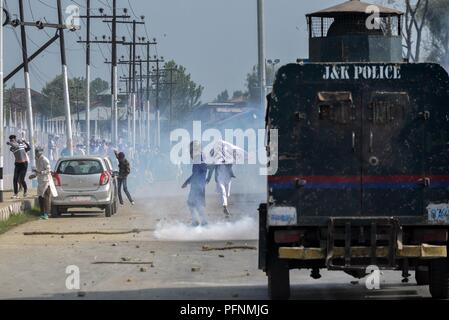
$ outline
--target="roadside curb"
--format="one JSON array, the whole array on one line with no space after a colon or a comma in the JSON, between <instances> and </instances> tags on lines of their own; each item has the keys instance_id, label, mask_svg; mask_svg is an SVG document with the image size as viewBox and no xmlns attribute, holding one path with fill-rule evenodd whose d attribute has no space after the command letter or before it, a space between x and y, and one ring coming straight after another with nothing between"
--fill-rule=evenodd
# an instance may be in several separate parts
<instances>
[{"instance_id":1,"label":"roadside curb","mask_svg":"<svg viewBox=\"0 0 449 320\"><path fill-rule=\"evenodd\" d=\"M8 220L10 217L21 214L28 210L30 210L35 207L36 203L36 199L27 199L19 202L15 202L8 205L6 207L0 208L0 222Z\"/></svg>"}]
</instances>

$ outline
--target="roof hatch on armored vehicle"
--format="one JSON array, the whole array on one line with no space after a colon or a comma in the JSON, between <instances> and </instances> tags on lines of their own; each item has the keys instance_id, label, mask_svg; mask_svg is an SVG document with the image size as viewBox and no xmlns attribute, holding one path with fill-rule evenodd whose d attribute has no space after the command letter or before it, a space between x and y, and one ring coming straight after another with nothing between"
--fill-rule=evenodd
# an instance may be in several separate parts
<instances>
[{"instance_id":1,"label":"roof hatch on armored vehicle","mask_svg":"<svg viewBox=\"0 0 449 320\"><path fill-rule=\"evenodd\" d=\"M352 93L343 91L339 92L326 92L318 92L317 99L317 104L319 115L319 120L329 120L336 123L345 124L354 119L352 110L353 108L353 102Z\"/></svg>"}]
</instances>

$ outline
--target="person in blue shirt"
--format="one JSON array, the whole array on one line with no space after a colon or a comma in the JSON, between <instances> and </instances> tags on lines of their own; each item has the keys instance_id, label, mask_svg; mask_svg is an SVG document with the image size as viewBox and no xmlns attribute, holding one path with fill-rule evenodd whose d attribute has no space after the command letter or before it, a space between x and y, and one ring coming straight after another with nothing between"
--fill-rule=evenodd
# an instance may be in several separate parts
<instances>
[{"instance_id":1,"label":"person in blue shirt","mask_svg":"<svg viewBox=\"0 0 449 320\"><path fill-rule=\"evenodd\" d=\"M187 203L192 216L192 226L207 226L207 221L205 213L205 199L206 179L208 166L204 161L201 149L201 147L198 142L192 142L190 145L190 156L193 161L192 170L192 174L185 182L182 186L183 189L190 185L190 190Z\"/></svg>"}]
</instances>

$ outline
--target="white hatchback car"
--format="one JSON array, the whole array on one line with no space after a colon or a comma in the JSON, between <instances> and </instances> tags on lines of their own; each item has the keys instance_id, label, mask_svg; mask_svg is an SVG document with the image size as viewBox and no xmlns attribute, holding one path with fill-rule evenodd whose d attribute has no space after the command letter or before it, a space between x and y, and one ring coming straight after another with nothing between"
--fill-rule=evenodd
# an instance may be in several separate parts
<instances>
[{"instance_id":1,"label":"white hatchback car","mask_svg":"<svg viewBox=\"0 0 449 320\"><path fill-rule=\"evenodd\" d=\"M110 217L117 212L117 190L116 175L113 171L109 158L90 156L63 157L57 162L53 176L56 187L58 193L58 197L52 199L52 216L59 216L63 213L72 208L98 208L104 210L106 217Z\"/></svg>"}]
</instances>

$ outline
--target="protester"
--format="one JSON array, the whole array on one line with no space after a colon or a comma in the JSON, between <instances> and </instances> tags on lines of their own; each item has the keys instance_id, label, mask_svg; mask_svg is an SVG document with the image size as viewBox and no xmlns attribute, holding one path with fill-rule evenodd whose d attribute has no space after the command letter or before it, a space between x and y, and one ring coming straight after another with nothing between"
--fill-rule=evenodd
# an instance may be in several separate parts
<instances>
[{"instance_id":1,"label":"protester","mask_svg":"<svg viewBox=\"0 0 449 320\"><path fill-rule=\"evenodd\" d=\"M72 156L70 154L70 147L69 149L66 145L66 148L65 146L61 152L61 157L68 157Z\"/></svg>"},{"instance_id":2,"label":"protester","mask_svg":"<svg viewBox=\"0 0 449 320\"><path fill-rule=\"evenodd\" d=\"M245 154L244 150L225 141L218 141L210 152L210 156L207 161L210 165L207 179L207 183L210 182L213 174L215 171L216 192L220 195L224 213L226 218L230 218L230 213L228 207L232 180L235 176L232 169L233 164L244 158Z\"/></svg>"},{"instance_id":3,"label":"protester","mask_svg":"<svg viewBox=\"0 0 449 320\"><path fill-rule=\"evenodd\" d=\"M7 144L11 147L10 150L13 154L15 158L15 167L14 171L13 184L14 194L12 198L17 200L19 191L19 186L23 187L23 196L27 198L27 185L25 179L28 168L29 157L27 153L31 150L30 145L24 140L18 140L16 135L11 135Z\"/></svg>"},{"instance_id":4,"label":"protester","mask_svg":"<svg viewBox=\"0 0 449 320\"><path fill-rule=\"evenodd\" d=\"M35 150L36 165L36 169L33 170L33 174L28 178L33 179L37 178L37 195L38 195L41 217L39 217L43 220L49 220L49 214L50 210L51 196L56 197L58 196L51 174L51 168L49 159L44 156L44 149L37 147Z\"/></svg>"},{"instance_id":5,"label":"protester","mask_svg":"<svg viewBox=\"0 0 449 320\"><path fill-rule=\"evenodd\" d=\"M215 171L216 192L220 194L224 213L227 219L230 217L230 213L228 209L228 198L230 197L232 178L236 178L232 170L232 164L219 164L210 166L209 173L207 179L207 183L209 183L211 179L213 172Z\"/></svg>"},{"instance_id":6,"label":"protester","mask_svg":"<svg viewBox=\"0 0 449 320\"><path fill-rule=\"evenodd\" d=\"M201 147L198 142L192 142L190 145L190 156L193 161L192 170L192 175L186 180L182 186L183 189L190 185L190 190L187 203L192 217L192 226L197 226L201 224L201 226L206 226L207 222L205 212L205 193L207 169L207 164L204 163Z\"/></svg>"},{"instance_id":7,"label":"protester","mask_svg":"<svg viewBox=\"0 0 449 320\"><path fill-rule=\"evenodd\" d=\"M121 191L122 187L129 201L133 206L135 203L130 194L128 190L127 181L128 176L131 172L130 165L123 152L118 152L117 150L113 150L116 156L119 163L118 190L119 201L122 206L124 204Z\"/></svg>"},{"instance_id":8,"label":"protester","mask_svg":"<svg viewBox=\"0 0 449 320\"><path fill-rule=\"evenodd\" d=\"M80 144L77 144L75 149L74 151L74 155L77 156L85 156L86 154L85 150L84 149L84 145Z\"/></svg>"}]
</instances>

